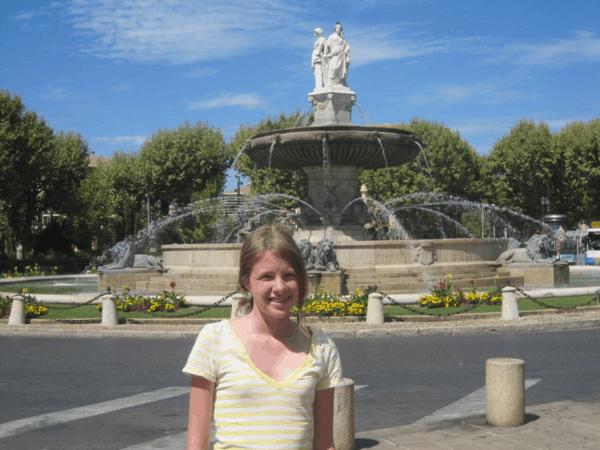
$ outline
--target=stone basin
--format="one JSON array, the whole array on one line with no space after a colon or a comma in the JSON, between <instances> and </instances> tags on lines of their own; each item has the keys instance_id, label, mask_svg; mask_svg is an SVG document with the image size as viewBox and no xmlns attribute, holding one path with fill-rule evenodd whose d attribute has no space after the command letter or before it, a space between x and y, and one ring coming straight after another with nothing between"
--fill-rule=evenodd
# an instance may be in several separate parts
<instances>
[{"instance_id":1,"label":"stone basin","mask_svg":"<svg viewBox=\"0 0 600 450\"><path fill-rule=\"evenodd\" d=\"M246 152L259 167L268 167L286 170L297 170L303 167L322 166L324 161L323 138L326 139L330 166L358 166L364 169L376 169L397 166L410 162L416 157L424 144L411 132L383 127L343 126L317 126L277 130L258 134L246 143ZM378 138L382 142L385 152L384 156ZM269 164L272 143L275 143Z\"/></svg>"}]
</instances>

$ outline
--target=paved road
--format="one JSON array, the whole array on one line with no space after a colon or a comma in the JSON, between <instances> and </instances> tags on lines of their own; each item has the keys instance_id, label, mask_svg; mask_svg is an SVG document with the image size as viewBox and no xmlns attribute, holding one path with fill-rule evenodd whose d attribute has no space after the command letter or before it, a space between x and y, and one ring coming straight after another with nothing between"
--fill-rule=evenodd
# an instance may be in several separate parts
<instances>
[{"instance_id":1,"label":"paved road","mask_svg":"<svg viewBox=\"0 0 600 450\"><path fill-rule=\"evenodd\" d=\"M193 344L193 340L69 339L0 337L0 399L0 449L119 449L181 433L187 426L187 396L179 394L186 391L190 381L180 370ZM492 357L516 357L526 360L526 378L540 380L527 390L527 406L563 400L600 399L598 376L600 372L600 329L579 331L461 336L426 336L410 338L361 339L336 339L344 366L345 376L366 387L355 392L357 432L414 423L462 399L483 387L485 378L485 360ZM33 429L32 417L38 417L37 429Z\"/></svg>"}]
</instances>

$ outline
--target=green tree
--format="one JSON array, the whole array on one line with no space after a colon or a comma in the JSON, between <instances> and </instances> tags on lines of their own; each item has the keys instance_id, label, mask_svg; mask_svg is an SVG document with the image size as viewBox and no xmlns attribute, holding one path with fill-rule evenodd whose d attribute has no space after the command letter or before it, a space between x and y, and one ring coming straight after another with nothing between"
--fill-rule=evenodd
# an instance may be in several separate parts
<instances>
[{"instance_id":1,"label":"green tree","mask_svg":"<svg viewBox=\"0 0 600 450\"><path fill-rule=\"evenodd\" d=\"M308 181L307 175L302 170L292 171L255 167L248 155L242 154L236 167L242 174L251 179L251 191L254 195L270 193L280 193L294 196L303 200L305 198ZM312 115L298 110L289 114L282 113L277 117L268 116L256 125L249 124L239 127L236 133L228 144L233 154L237 154L244 146L247 141L257 134L275 130L300 127L310 125L313 119ZM280 204L286 209L296 206L294 201L284 201Z\"/></svg>"},{"instance_id":2,"label":"green tree","mask_svg":"<svg viewBox=\"0 0 600 450\"><path fill-rule=\"evenodd\" d=\"M41 197L45 189L48 189L52 179L55 151L55 141L52 128L48 126L43 118L37 116L35 112L27 110L18 95L12 96L9 91L0 90L0 198L4 203L4 215L9 222L11 247L15 248L20 243L27 252L32 246L32 228L34 221L43 208Z\"/></svg>"},{"instance_id":3,"label":"green tree","mask_svg":"<svg viewBox=\"0 0 600 450\"><path fill-rule=\"evenodd\" d=\"M582 220L588 223L600 220L600 158L600 119L596 119L587 123L579 122L570 123L554 136L555 151L560 159L557 164L557 170L561 175L561 184L554 187L552 199L553 203L553 212L567 215L570 227L575 227L578 222Z\"/></svg>"},{"instance_id":4,"label":"green tree","mask_svg":"<svg viewBox=\"0 0 600 450\"><path fill-rule=\"evenodd\" d=\"M193 126L186 122L176 130L160 130L144 143L140 152L140 162L145 178L145 187L151 195L151 202L161 199L163 212L167 211L169 202L179 205L186 205L199 198L206 199L219 195L224 187L227 168L231 165L232 157L229 147L225 146L222 132L204 123L198 123Z\"/></svg>"},{"instance_id":5,"label":"green tree","mask_svg":"<svg viewBox=\"0 0 600 450\"><path fill-rule=\"evenodd\" d=\"M497 141L489 155L484 158L480 188L482 198L489 203L494 203L499 206L508 207L537 219L541 219L542 213L541 198L545 196L553 200L555 196L555 192L560 182L557 164L560 158L553 145L553 136L547 124L542 122L537 124L533 121L522 119L501 139Z\"/></svg>"},{"instance_id":6,"label":"green tree","mask_svg":"<svg viewBox=\"0 0 600 450\"><path fill-rule=\"evenodd\" d=\"M399 167L393 167L388 169L368 170L364 171L360 178L362 183L367 185L371 197L386 201L396 197L422 192L433 192L444 193L474 200L478 198L477 185L481 164L480 158L472 147L462 139L459 133L442 124L422 119L415 118L408 124L396 127L412 132L425 143L425 151L420 153L414 161Z\"/></svg>"}]
</instances>

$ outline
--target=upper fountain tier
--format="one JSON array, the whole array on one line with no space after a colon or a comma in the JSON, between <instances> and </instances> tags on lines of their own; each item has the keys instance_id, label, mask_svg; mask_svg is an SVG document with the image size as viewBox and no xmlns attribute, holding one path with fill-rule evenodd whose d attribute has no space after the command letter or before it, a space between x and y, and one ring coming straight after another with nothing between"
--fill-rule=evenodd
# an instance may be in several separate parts
<instances>
[{"instance_id":1,"label":"upper fountain tier","mask_svg":"<svg viewBox=\"0 0 600 450\"><path fill-rule=\"evenodd\" d=\"M418 154L423 144L412 132L384 127L342 126L307 127L278 130L258 134L246 143L245 151L258 166L289 170L297 170L303 167L322 166L328 162L331 166L359 166L365 169L375 169L402 165L413 160Z\"/></svg>"}]
</instances>

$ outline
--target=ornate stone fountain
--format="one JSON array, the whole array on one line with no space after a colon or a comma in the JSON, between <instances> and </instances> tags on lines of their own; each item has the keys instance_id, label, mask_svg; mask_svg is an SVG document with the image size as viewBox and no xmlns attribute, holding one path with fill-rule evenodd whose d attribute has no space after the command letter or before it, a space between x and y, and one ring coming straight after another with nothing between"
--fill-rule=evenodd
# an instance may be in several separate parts
<instances>
[{"instance_id":1,"label":"ornate stone fountain","mask_svg":"<svg viewBox=\"0 0 600 450\"><path fill-rule=\"evenodd\" d=\"M376 169L398 166L414 160L422 148L423 143L411 132L381 127L354 126L351 121L352 108L356 102L356 95L348 86L346 80L350 58L349 46L343 36L342 26L338 23L329 39L325 40L320 29L314 31L318 37L312 56L312 65L315 72L316 87L307 97L314 107L314 121L311 127L287 129L258 134L246 143L245 151L257 166L289 170L303 169L308 175L308 195L305 200L311 207L301 204L301 219L303 226L296 234L314 241L317 237L323 237L323 231L337 242L372 239L374 235L363 232L373 221L373 212L369 211L363 201L353 201L361 197L358 177L364 169Z\"/></svg>"}]
</instances>

